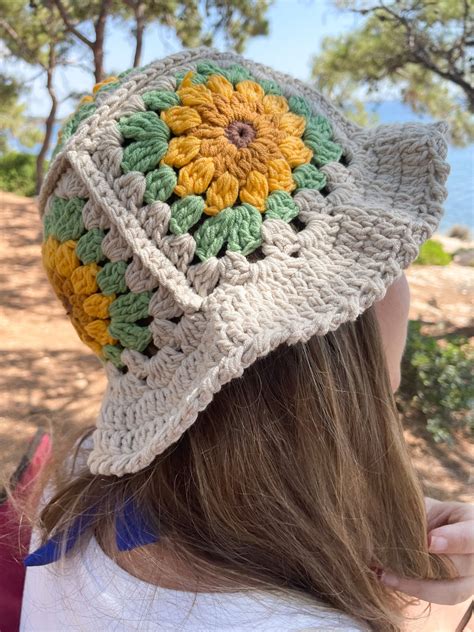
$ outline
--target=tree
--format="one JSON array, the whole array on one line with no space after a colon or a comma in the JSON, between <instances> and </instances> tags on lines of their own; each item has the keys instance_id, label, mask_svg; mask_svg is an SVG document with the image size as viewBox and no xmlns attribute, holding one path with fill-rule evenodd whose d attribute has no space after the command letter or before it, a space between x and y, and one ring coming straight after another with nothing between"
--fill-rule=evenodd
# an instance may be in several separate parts
<instances>
[{"instance_id":1,"label":"tree","mask_svg":"<svg viewBox=\"0 0 474 632\"><path fill-rule=\"evenodd\" d=\"M15 137L23 146L30 147L41 141L41 134L37 126L31 122L25 114L26 105L19 102L20 96L23 91L19 84L11 77L0 73L0 154L5 153L8 149L8 141L9 137Z\"/></svg>"},{"instance_id":2,"label":"tree","mask_svg":"<svg viewBox=\"0 0 474 632\"><path fill-rule=\"evenodd\" d=\"M191 47L203 44L210 45L217 33L222 32L230 46L238 50L242 49L248 37L266 34L268 30L268 22L265 16L271 0L207 0L204 4L199 0L83 0L79 3L72 0L41 0L44 5L49 6L53 5L57 8L66 29L76 40L89 48L93 54L95 80L100 83L104 78L104 45L108 20L113 17L120 17L129 23L132 19L132 32L136 43L133 63L134 67L140 66L145 30L148 25L155 23L173 30L183 46ZM86 30L92 25L94 37L86 35Z\"/></svg>"},{"instance_id":3,"label":"tree","mask_svg":"<svg viewBox=\"0 0 474 632\"><path fill-rule=\"evenodd\" d=\"M87 46L92 52L94 64L94 73L96 82L102 81L104 77L104 46L106 31L106 25L108 18L118 10L118 4L112 0L96 0L76 2L72 0L68 2L64 0L46 0L42 3L48 7L55 6L63 22L65 28L73 37ZM94 33L94 38L87 37L79 27L79 24L92 21Z\"/></svg>"},{"instance_id":4,"label":"tree","mask_svg":"<svg viewBox=\"0 0 474 632\"><path fill-rule=\"evenodd\" d=\"M59 63L66 63L66 56L70 44L57 14L49 8L32 5L22 0L0 0L0 31L2 39L10 55L15 58L21 60L34 67L38 67L45 77L46 86L50 99L50 109L45 122L45 131L42 144L37 157L37 176L36 187L39 191L43 177L44 162L50 147L57 110L58 103L53 80L55 71Z\"/></svg>"},{"instance_id":5,"label":"tree","mask_svg":"<svg viewBox=\"0 0 474 632\"><path fill-rule=\"evenodd\" d=\"M474 42L473 27L469 7L471 0L337 0L336 6L342 9L351 10L362 19L361 25L348 34L323 39L321 54L313 61L312 75L319 89L333 99L354 118L363 119L365 114L360 89L364 85L368 96L385 86L399 88L402 100L416 112L446 119L450 123L453 142L462 145L474 140L474 89L472 81L472 69L468 49ZM352 106L347 106L348 101L352 101Z\"/></svg>"},{"instance_id":6,"label":"tree","mask_svg":"<svg viewBox=\"0 0 474 632\"><path fill-rule=\"evenodd\" d=\"M7 54L12 58L21 60L33 68L38 68L45 78L45 85L50 98L50 109L45 122L45 132L42 145L37 158L37 189L41 186L45 159L49 151L58 109L58 102L54 82L55 71L60 65L72 65L70 54L73 44L87 45L93 56L93 71L97 83L104 79L105 45L108 21L113 18L120 18L131 24L136 43L134 59L134 66L140 65L146 27L154 22L173 31L184 46L195 46L203 43L210 44L216 33L222 32L229 44L238 50L242 48L248 37L267 33L268 25L265 14L271 0L153 0L46 0L0 0L0 38ZM0 98L4 95L4 105L0 104L0 147L8 132L2 132L2 128L19 131L19 122L24 113L24 108L15 100L13 87L0 77ZM2 120L2 113L8 105L8 109Z\"/></svg>"}]
</instances>

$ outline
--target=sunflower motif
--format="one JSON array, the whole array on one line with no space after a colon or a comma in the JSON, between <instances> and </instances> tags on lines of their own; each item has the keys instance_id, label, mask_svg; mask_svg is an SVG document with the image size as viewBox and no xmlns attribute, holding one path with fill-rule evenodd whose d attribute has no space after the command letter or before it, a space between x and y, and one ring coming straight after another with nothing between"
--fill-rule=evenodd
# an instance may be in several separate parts
<instances>
[{"instance_id":1,"label":"sunflower motif","mask_svg":"<svg viewBox=\"0 0 474 632\"><path fill-rule=\"evenodd\" d=\"M210 76L204 84L192 84L194 72L190 71L184 78L177 92L181 104L161 112L161 117L174 135L169 144L163 163L180 171L174 192L180 197L205 193L204 213L214 215L238 202L251 204L261 212L265 212L265 200L272 191L293 191L297 186L292 176L292 169L310 163L314 153L305 144L302 139L306 124L305 118L289 111L288 101L282 96L266 93L259 84L251 80L240 81L235 86L224 76L215 74Z\"/></svg>"},{"instance_id":2,"label":"sunflower motif","mask_svg":"<svg viewBox=\"0 0 474 632\"><path fill-rule=\"evenodd\" d=\"M121 167L124 173L137 172L145 175L144 203L151 204L157 201L169 202L171 210L169 231L177 235L191 233L196 244L195 254L203 261L222 253L224 248L248 255L259 247L262 241L262 222L267 219L278 219L289 222L300 213L292 194L302 189L322 190L326 183L326 174L318 168L341 158L342 148L333 142L331 125L327 119L313 112L308 102L301 96L283 96L281 88L274 81L256 78L240 65L223 68L204 60L194 70L176 75L177 86L175 90L152 90L142 94L144 110L120 118L118 122L123 148Z\"/></svg>"}]
</instances>

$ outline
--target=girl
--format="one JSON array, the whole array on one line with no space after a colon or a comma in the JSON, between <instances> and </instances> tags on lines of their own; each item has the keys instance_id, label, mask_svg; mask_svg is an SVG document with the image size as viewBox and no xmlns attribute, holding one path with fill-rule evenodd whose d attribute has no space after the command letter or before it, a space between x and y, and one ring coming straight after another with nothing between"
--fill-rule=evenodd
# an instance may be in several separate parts
<instances>
[{"instance_id":1,"label":"girl","mask_svg":"<svg viewBox=\"0 0 474 632\"><path fill-rule=\"evenodd\" d=\"M400 575L413 582L448 581L467 567L428 552L427 517L420 485L410 465L392 393L398 387L410 298L402 270L416 257L419 245L436 229L447 178L445 125L389 125L366 131L352 124L314 90L297 81L232 54L200 49L181 53L99 84L65 125L39 201L44 218L43 258L46 272L82 340L102 359L110 381L95 431L59 453L53 478L50 473L29 558L21 630L102 630L218 631L229 630L398 630L403 623L408 599L387 587ZM461 580L463 597L467 598L472 580Z\"/></svg>"}]
</instances>

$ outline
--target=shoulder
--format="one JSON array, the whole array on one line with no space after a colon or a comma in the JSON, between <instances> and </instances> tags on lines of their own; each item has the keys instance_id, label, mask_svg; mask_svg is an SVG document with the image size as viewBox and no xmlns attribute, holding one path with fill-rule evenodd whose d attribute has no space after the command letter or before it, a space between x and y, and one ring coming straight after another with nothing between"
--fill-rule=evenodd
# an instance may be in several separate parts
<instances>
[{"instance_id":1,"label":"shoulder","mask_svg":"<svg viewBox=\"0 0 474 632\"><path fill-rule=\"evenodd\" d=\"M283 630L290 632L365 632L369 629L364 627L352 618L325 605L309 599L291 598L283 595L279 597L275 596L265 597L267 613L267 617L261 620L261 627L254 628L262 632L275 632Z\"/></svg>"}]
</instances>

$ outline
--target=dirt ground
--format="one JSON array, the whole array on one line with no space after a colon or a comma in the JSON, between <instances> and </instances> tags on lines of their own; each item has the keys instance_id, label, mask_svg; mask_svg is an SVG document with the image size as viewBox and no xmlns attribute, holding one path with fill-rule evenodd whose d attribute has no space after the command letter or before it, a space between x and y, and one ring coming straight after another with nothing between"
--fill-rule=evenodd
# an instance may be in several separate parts
<instances>
[{"instance_id":1,"label":"dirt ground","mask_svg":"<svg viewBox=\"0 0 474 632\"><path fill-rule=\"evenodd\" d=\"M0 479L10 474L38 426L49 428L53 433L55 441L59 442L66 432L92 423L98 411L100 397L105 387L105 380L99 361L79 340L47 282L40 263L40 227L35 202L31 199L0 192L0 213L2 229L0 233L0 253L2 264L0 271L0 343L1 363L0 386ZM471 318L474 283L474 269L451 264L447 267L414 266L408 272L412 295L412 318L422 318L433 331L457 331L471 336L474 332ZM410 422L407 426L406 437L416 467L428 492L436 498L468 500L473 498L470 476L474 460L467 438L457 435L452 446L436 445L418 423Z\"/></svg>"}]
</instances>

